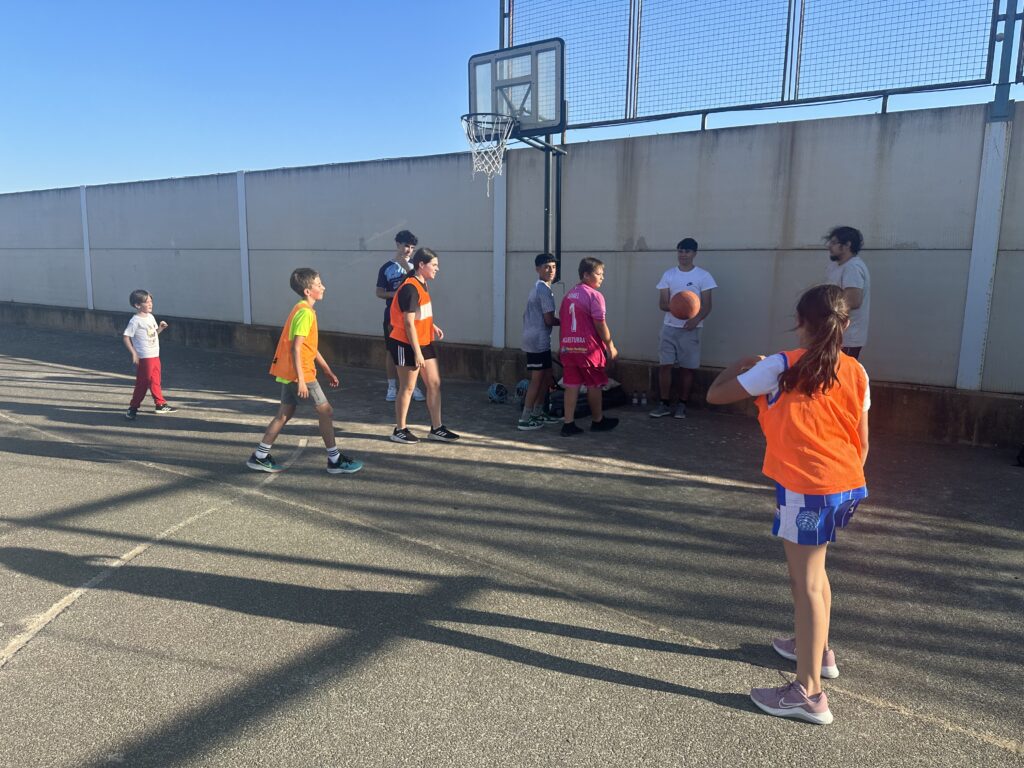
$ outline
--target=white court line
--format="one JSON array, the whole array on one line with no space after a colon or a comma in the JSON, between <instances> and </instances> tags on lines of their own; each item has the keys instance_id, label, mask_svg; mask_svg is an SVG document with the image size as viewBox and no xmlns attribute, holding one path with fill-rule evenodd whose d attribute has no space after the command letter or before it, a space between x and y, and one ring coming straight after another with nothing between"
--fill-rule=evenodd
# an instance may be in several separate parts
<instances>
[{"instance_id":1,"label":"white court line","mask_svg":"<svg viewBox=\"0 0 1024 768\"><path fill-rule=\"evenodd\" d=\"M222 485L237 492L239 496L252 494L267 500L306 511L333 520L340 517L366 529L438 552L453 558L476 564L486 570L512 573L523 580L559 593L576 602L594 605L608 612L646 625L680 642L713 650L728 649L700 639L688 636L643 617L559 587L554 587L533 576L504 565L500 566L469 554L450 550L439 544L375 525L354 515L345 516L326 512L310 504L266 493L262 488L272 479L272 475L252 489L242 489L220 480L203 479L215 485ZM12 640L0 655L0 669L22 647L57 616L92 587L109 577L114 571L169 535L230 502L224 502L173 527L128 553L110 567L70 594L33 622L34 631L28 630ZM985 731L974 730L939 717L915 711L897 703L854 692L830 683L830 689L870 706L890 710L904 717L950 732L961 734L1016 755L1024 755L1024 743ZM109 450L93 449L118 458L126 463L137 464L160 471L195 479L190 473L149 462L127 459ZM63 442L72 441L0 412L0 417ZM298 449L286 463L286 467L299 456L309 439L303 438ZM678 472L673 473L706 481L725 482L720 478L709 478ZM483 440L499 444L507 441L480 436ZM30 633L19 645L8 652L18 641ZM617 467L619 463L606 460L611 467ZM754 668L765 669L762 665L748 664ZM760 489L764 487L747 484Z\"/></svg>"},{"instance_id":2,"label":"white court line","mask_svg":"<svg viewBox=\"0 0 1024 768\"><path fill-rule=\"evenodd\" d=\"M106 580L119 569L139 556L156 544L195 522L226 506L235 502L236 496L188 518L168 528L149 540L135 547L115 560L107 569L96 575L32 620L26 629L14 637L0 653L0 670L25 646L64 611L92 589ZM298 446L285 462L283 466L287 469L301 454L308 443L308 438L301 438ZM257 488L265 486L275 478L277 474L270 474L257 483ZM144 462L128 461L136 463L149 465ZM3 418L10 418L5 414L0 413ZM245 495L244 489L239 495Z\"/></svg>"}]
</instances>

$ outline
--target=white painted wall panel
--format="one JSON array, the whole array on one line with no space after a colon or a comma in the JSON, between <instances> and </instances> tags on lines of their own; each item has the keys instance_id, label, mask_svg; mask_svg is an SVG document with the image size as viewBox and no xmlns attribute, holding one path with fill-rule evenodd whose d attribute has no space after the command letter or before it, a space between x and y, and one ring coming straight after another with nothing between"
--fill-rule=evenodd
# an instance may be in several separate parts
<instances>
[{"instance_id":1,"label":"white painted wall panel","mask_svg":"<svg viewBox=\"0 0 1024 768\"><path fill-rule=\"evenodd\" d=\"M132 312L128 295L135 289L144 289L154 294L154 314L235 322L242 322L240 274L237 250L117 250L92 248L94 274L100 277L94 281L94 300L96 309Z\"/></svg>"},{"instance_id":2,"label":"white painted wall panel","mask_svg":"<svg viewBox=\"0 0 1024 768\"><path fill-rule=\"evenodd\" d=\"M982 389L988 391L1015 393L1024 393L1024 312L1021 307L1024 294L1024 250L999 252L993 289L991 321L987 342Z\"/></svg>"},{"instance_id":3,"label":"white painted wall panel","mask_svg":"<svg viewBox=\"0 0 1024 768\"><path fill-rule=\"evenodd\" d=\"M246 179L250 249L273 250L394 251L394 235L403 228L415 232L421 244L442 251L491 252L492 219L490 202L482 185L471 183L471 167L468 155L462 154L248 173Z\"/></svg>"},{"instance_id":4,"label":"white painted wall panel","mask_svg":"<svg viewBox=\"0 0 1024 768\"><path fill-rule=\"evenodd\" d=\"M187 249L196 250L239 249L236 174L218 175L91 187L87 189L90 241L92 248L147 250Z\"/></svg>"},{"instance_id":5,"label":"white painted wall panel","mask_svg":"<svg viewBox=\"0 0 1024 768\"><path fill-rule=\"evenodd\" d=\"M82 249L82 232L79 196L79 188L73 188L0 195L0 260L4 249Z\"/></svg>"},{"instance_id":6,"label":"white painted wall panel","mask_svg":"<svg viewBox=\"0 0 1024 768\"><path fill-rule=\"evenodd\" d=\"M1012 127L1010 152L1008 157L1006 190L1001 228L1000 249L1011 251L1024 251L1024 108L1018 103L1016 109L1016 116Z\"/></svg>"},{"instance_id":7,"label":"white painted wall panel","mask_svg":"<svg viewBox=\"0 0 1024 768\"><path fill-rule=\"evenodd\" d=\"M81 250L35 248L31 249L0 249L0 301L15 301L25 303L85 308L86 302L84 259Z\"/></svg>"}]
</instances>

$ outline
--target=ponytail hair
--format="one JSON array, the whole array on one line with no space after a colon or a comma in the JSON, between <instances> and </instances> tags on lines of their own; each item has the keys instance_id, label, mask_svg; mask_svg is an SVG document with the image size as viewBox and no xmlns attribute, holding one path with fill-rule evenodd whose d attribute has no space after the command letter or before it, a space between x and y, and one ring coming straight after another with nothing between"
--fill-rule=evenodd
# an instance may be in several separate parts
<instances>
[{"instance_id":1,"label":"ponytail hair","mask_svg":"<svg viewBox=\"0 0 1024 768\"><path fill-rule=\"evenodd\" d=\"M843 337L843 333L849 324L849 309L842 289L834 285L820 285L807 290L801 297L796 308L798 327L803 329L808 343L806 352L796 363L782 374L779 379L780 391L799 391L810 397L828 391L836 382Z\"/></svg>"},{"instance_id":2,"label":"ponytail hair","mask_svg":"<svg viewBox=\"0 0 1024 768\"><path fill-rule=\"evenodd\" d=\"M432 249L425 247L420 247L414 254L410 260L411 265L414 272L422 264L426 264L437 258L437 254Z\"/></svg>"}]
</instances>

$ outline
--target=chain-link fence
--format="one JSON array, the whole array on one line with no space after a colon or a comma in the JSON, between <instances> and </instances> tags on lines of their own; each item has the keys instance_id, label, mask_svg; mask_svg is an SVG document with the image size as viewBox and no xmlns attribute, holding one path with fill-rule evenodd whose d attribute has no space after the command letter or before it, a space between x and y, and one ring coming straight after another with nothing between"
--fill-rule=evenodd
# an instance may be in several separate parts
<instances>
[{"instance_id":1,"label":"chain-link fence","mask_svg":"<svg viewBox=\"0 0 1024 768\"><path fill-rule=\"evenodd\" d=\"M507 0L507 37L509 46L559 36L566 42L566 95L570 128L731 109L987 83L991 81L999 0L748 0L741 4L710 0ZM1024 69L1018 65L1017 79L1024 77Z\"/></svg>"},{"instance_id":2,"label":"chain-link fence","mask_svg":"<svg viewBox=\"0 0 1024 768\"><path fill-rule=\"evenodd\" d=\"M869 92L882 92L984 81L990 78L993 0L815 0L804 0L798 38L797 98L822 98Z\"/></svg>"}]
</instances>

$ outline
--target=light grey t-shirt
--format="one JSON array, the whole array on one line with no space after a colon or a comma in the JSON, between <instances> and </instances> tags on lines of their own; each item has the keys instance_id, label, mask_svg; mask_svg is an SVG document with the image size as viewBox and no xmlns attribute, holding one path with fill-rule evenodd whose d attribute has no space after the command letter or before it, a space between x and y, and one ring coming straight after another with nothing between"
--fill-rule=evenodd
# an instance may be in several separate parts
<instances>
[{"instance_id":1,"label":"light grey t-shirt","mask_svg":"<svg viewBox=\"0 0 1024 768\"><path fill-rule=\"evenodd\" d=\"M544 313L549 312L555 313L555 302L553 293L550 286L539 279L529 294L523 318L522 351L533 353L545 352L551 350L551 328L544 323Z\"/></svg>"},{"instance_id":2,"label":"light grey t-shirt","mask_svg":"<svg viewBox=\"0 0 1024 768\"><path fill-rule=\"evenodd\" d=\"M866 263L858 256L854 256L843 264L829 263L826 270L826 282L845 289L849 287L858 288L863 291L862 305L858 308L850 311L850 324L844 334L843 345L850 347L862 347L866 345L869 324L870 306L870 276Z\"/></svg>"}]
</instances>

